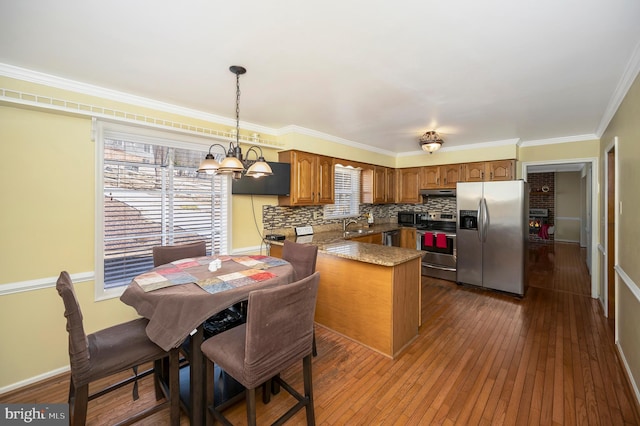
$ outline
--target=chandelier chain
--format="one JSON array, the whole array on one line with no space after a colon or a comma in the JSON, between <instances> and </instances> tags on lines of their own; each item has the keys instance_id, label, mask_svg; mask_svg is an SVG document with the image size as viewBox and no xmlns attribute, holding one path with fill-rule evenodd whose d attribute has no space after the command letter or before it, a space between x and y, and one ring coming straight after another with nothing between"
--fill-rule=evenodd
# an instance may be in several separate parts
<instances>
[{"instance_id":1,"label":"chandelier chain","mask_svg":"<svg viewBox=\"0 0 640 426\"><path fill-rule=\"evenodd\" d=\"M240 108L239 110L240 98L240 92L239 77L239 73L236 73L236 146L239 146L239 114Z\"/></svg>"}]
</instances>

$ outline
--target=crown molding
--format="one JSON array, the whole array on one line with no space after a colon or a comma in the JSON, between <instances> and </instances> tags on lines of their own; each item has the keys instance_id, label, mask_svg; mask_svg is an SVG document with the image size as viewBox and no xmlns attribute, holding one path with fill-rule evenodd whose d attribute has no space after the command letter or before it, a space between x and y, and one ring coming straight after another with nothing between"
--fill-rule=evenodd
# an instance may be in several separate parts
<instances>
[{"instance_id":1,"label":"crown molding","mask_svg":"<svg viewBox=\"0 0 640 426\"><path fill-rule=\"evenodd\" d=\"M583 135L579 135L546 139L536 140L522 142L518 145L521 147L526 147L546 145L565 143L574 142L580 142L588 140L597 140L600 138L595 134L585 134Z\"/></svg>"},{"instance_id":2,"label":"crown molding","mask_svg":"<svg viewBox=\"0 0 640 426\"><path fill-rule=\"evenodd\" d=\"M519 138L510 139L497 141L486 142L474 144L470 144L455 146L443 147L435 152L450 152L471 150L495 147L505 146L518 145L520 140ZM422 150L417 150L411 152L401 153L396 156L399 157L407 157L419 155L427 153Z\"/></svg>"},{"instance_id":3,"label":"crown molding","mask_svg":"<svg viewBox=\"0 0 640 426\"><path fill-rule=\"evenodd\" d=\"M96 86L6 64L0 63L0 76L7 77L106 99L156 110L230 126L235 127L235 120L230 118L204 112ZM604 130L615 113L634 80L640 69L640 42L636 47L634 53L618 86L597 133L523 142L519 138L473 144L443 147L438 151L451 152L502 146L515 144L520 147L536 146L599 139ZM240 125L243 129L266 135L279 136L291 133L295 133L314 137L359 149L392 157L405 157L423 154L422 150L400 153L374 147L296 125L290 125L277 129L241 121Z\"/></svg>"},{"instance_id":4,"label":"crown molding","mask_svg":"<svg viewBox=\"0 0 640 426\"><path fill-rule=\"evenodd\" d=\"M598 139L603 135L631 86L640 72L640 41L636 46L631 56L616 88L613 93L609 103L604 113L600 123L596 130L596 135L598 135Z\"/></svg>"},{"instance_id":5,"label":"crown molding","mask_svg":"<svg viewBox=\"0 0 640 426\"><path fill-rule=\"evenodd\" d=\"M292 133L296 133L318 138L325 140L352 147L393 157L399 156L396 153L391 151L374 147L335 136L311 129L295 125L291 125L279 128L276 134L278 136Z\"/></svg>"},{"instance_id":6,"label":"crown molding","mask_svg":"<svg viewBox=\"0 0 640 426\"><path fill-rule=\"evenodd\" d=\"M6 64L0 63L0 76L6 77L79 93L84 95L93 96L114 101L188 117L230 126L235 129L236 123L234 119L179 106L114 90L75 81L60 77ZM272 128L247 122L239 121L242 129L268 135L275 135L276 131Z\"/></svg>"}]
</instances>

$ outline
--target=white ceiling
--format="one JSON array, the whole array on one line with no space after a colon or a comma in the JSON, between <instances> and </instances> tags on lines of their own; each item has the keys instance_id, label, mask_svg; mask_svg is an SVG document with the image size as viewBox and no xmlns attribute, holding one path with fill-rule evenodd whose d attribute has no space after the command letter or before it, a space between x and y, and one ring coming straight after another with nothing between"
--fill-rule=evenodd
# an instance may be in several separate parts
<instances>
[{"instance_id":1,"label":"white ceiling","mask_svg":"<svg viewBox=\"0 0 640 426\"><path fill-rule=\"evenodd\" d=\"M417 0L380 1L376 0L270 1L242 0L223 2L196 0L185 2L162 0L0 0L0 63L234 119L235 115L235 77L228 69L230 65L244 65L248 71L240 80L242 94L240 116L243 126L262 126L277 132L292 125L393 154L406 155L419 149L417 139L425 130L437 129L446 140L443 149L460 148L479 143L513 143L556 139L566 140L599 137L640 68L640 2L636 0L541 0L536 2L459 0L455 1Z\"/></svg>"}]
</instances>

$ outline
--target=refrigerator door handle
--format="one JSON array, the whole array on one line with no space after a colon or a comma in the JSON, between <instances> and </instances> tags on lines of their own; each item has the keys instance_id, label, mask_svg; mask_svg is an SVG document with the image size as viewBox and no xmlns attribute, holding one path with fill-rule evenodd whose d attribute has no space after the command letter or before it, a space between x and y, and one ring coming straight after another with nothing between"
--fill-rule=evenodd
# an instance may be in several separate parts
<instances>
[{"instance_id":1,"label":"refrigerator door handle","mask_svg":"<svg viewBox=\"0 0 640 426\"><path fill-rule=\"evenodd\" d=\"M484 197L482 200L482 205L483 211L482 218L483 238L482 242L486 242L488 234L490 222L489 215L488 207L487 206L486 200Z\"/></svg>"},{"instance_id":2,"label":"refrigerator door handle","mask_svg":"<svg viewBox=\"0 0 640 426\"><path fill-rule=\"evenodd\" d=\"M481 243L482 242L484 237L483 234L483 228L482 223L483 219L482 214L483 210L482 209L482 205L483 199L481 199L478 204L477 215L477 231L478 239Z\"/></svg>"}]
</instances>

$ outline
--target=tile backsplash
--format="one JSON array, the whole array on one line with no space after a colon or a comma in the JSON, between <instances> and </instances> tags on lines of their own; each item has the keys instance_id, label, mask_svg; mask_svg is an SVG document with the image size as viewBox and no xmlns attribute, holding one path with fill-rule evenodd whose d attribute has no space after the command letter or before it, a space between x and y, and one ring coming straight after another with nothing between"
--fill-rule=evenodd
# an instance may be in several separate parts
<instances>
[{"instance_id":1,"label":"tile backsplash","mask_svg":"<svg viewBox=\"0 0 640 426\"><path fill-rule=\"evenodd\" d=\"M301 226L336 226L342 223L342 219L323 220L323 206L295 207L264 205L263 210L263 222L265 232ZM366 204L360 204L360 221L365 221L365 214L372 213L375 223L396 223L398 211L412 211L416 212L441 211L447 213L456 213L456 199L452 197L427 197L426 202L422 204L384 204L380 205Z\"/></svg>"}]
</instances>

